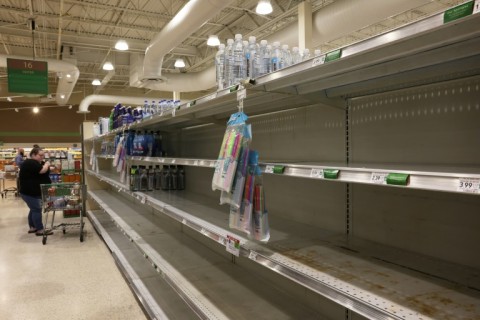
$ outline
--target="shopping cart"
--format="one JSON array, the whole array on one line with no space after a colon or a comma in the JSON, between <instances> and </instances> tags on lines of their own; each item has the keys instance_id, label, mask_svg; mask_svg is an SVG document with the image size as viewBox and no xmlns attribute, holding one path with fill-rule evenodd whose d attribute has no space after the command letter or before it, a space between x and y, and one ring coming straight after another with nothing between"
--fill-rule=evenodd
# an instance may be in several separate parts
<instances>
[{"instance_id":1,"label":"shopping cart","mask_svg":"<svg viewBox=\"0 0 480 320\"><path fill-rule=\"evenodd\" d=\"M45 245L47 241L46 229L49 222L49 213L52 212L50 226L51 230L61 229L65 235L67 228L80 228L80 242L83 242L84 236L83 230L84 226L83 218L85 214L85 207L86 185L75 183L57 183L55 184L42 184L41 187L43 211L45 215L45 224L42 242ZM62 211L64 218L79 218L80 222L63 222L57 225L54 225L55 215L56 211Z\"/></svg>"},{"instance_id":2,"label":"shopping cart","mask_svg":"<svg viewBox=\"0 0 480 320\"><path fill-rule=\"evenodd\" d=\"M1 191L1 196L2 198L6 198L9 193L13 194L16 198L18 195L18 179L17 168L13 165L6 165L4 166L4 170L5 171L0 174L0 178L2 182L3 187ZM15 180L16 182L16 187L11 187L5 188L5 181L6 179Z\"/></svg>"}]
</instances>

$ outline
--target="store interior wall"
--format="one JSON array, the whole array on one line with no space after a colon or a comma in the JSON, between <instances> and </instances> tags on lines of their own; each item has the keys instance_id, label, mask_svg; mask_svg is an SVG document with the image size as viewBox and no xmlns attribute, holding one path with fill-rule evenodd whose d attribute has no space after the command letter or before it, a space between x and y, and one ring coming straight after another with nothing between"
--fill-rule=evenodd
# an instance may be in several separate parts
<instances>
[{"instance_id":1,"label":"store interior wall","mask_svg":"<svg viewBox=\"0 0 480 320\"><path fill-rule=\"evenodd\" d=\"M80 126L85 121L97 121L99 117L109 114L112 106L96 106L92 108L90 113L84 114L76 113L77 109L74 105L70 110L68 106L58 107L41 108L38 114L33 113L30 105L25 109L21 109L28 105L18 103L19 113L12 109L4 110L0 110L0 140L5 144L16 144L20 147L31 147L30 143L36 143L48 147L49 144L58 143L72 144L74 143L81 144Z\"/></svg>"}]
</instances>

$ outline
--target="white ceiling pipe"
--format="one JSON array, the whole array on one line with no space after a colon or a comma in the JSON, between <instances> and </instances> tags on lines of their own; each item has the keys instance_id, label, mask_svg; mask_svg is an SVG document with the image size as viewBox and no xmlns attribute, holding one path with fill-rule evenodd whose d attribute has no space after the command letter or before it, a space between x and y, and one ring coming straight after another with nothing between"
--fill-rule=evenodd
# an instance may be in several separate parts
<instances>
[{"instance_id":1,"label":"white ceiling pipe","mask_svg":"<svg viewBox=\"0 0 480 320\"><path fill-rule=\"evenodd\" d=\"M48 72L55 72L59 75L59 79L56 94L56 103L59 105L66 105L71 95L77 81L79 77L80 73L78 69L74 64L67 62L59 60L51 59L37 59L37 61L46 61L48 64ZM26 60L32 60L31 57L8 55L0 54L0 67L7 67L7 58Z\"/></svg>"},{"instance_id":2,"label":"white ceiling pipe","mask_svg":"<svg viewBox=\"0 0 480 320\"><path fill-rule=\"evenodd\" d=\"M186 73L169 73L166 77L164 82L156 82L148 83L145 87L152 90L169 91L188 92L192 92L211 89L211 88L216 86L216 73L215 66L203 70L199 72Z\"/></svg>"},{"instance_id":3,"label":"white ceiling pipe","mask_svg":"<svg viewBox=\"0 0 480 320\"><path fill-rule=\"evenodd\" d=\"M143 97L135 97L104 95L89 95L82 100L79 105L79 109L76 113L87 113L91 112L88 109L91 104L112 105L119 103L121 103L124 105L128 105L139 106L144 104L145 98ZM153 99L157 101L161 99Z\"/></svg>"},{"instance_id":4,"label":"white ceiling pipe","mask_svg":"<svg viewBox=\"0 0 480 320\"><path fill-rule=\"evenodd\" d=\"M381 0L369 0L368 5L373 10L365 10L366 1L362 0L337 0L313 14L312 22L313 26L312 35L312 46L316 47L322 44L339 38L353 32L386 19L392 16L423 5L432 1L428 0L391 0L387 1ZM293 24L266 38L270 42L279 41L290 46L298 46L298 24Z\"/></svg>"},{"instance_id":5,"label":"white ceiling pipe","mask_svg":"<svg viewBox=\"0 0 480 320\"><path fill-rule=\"evenodd\" d=\"M161 72L164 55L168 53L183 42L186 38L192 34L217 14L224 8L228 6L232 0L190 0L162 30L152 40L146 50L143 67L143 74L142 81L155 80L153 81L162 80Z\"/></svg>"}]
</instances>

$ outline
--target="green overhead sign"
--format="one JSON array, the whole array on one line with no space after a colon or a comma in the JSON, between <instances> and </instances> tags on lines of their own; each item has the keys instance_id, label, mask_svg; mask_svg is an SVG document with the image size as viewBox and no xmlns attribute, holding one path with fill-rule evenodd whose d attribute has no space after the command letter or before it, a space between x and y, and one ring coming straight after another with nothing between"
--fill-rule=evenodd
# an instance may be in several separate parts
<instances>
[{"instance_id":1,"label":"green overhead sign","mask_svg":"<svg viewBox=\"0 0 480 320\"><path fill-rule=\"evenodd\" d=\"M48 66L47 62L43 61L13 59L7 58L8 91L12 93L35 94L48 95Z\"/></svg>"}]
</instances>

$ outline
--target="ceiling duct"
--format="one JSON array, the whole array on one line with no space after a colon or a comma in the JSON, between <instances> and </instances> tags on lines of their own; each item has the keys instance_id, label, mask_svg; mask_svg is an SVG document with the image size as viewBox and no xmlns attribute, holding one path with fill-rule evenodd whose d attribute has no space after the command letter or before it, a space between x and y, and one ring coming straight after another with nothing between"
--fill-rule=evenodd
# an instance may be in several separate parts
<instances>
[{"instance_id":1,"label":"ceiling duct","mask_svg":"<svg viewBox=\"0 0 480 320\"><path fill-rule=\"evenodd\" d=\"M153 38L145 52L145 57L143 63L143 71L141 75L138 75L137 81L130 81L131 85L149 88L157 90L155 83L167 81L161 72L164 56L183 42L186 38L192 34L222 10L230 4L231 0L190 0L160 32L158 35ZM181 91L197 91L202 89L191 90L184 84ZM174 75L170 75L173 81ZM144 84L139 84L140 80Z\"/></svg>"},{"instance_id":2,"label":"ceiling duct","mask_svg":"<svg viewBox=\"0 0 480 320\"><path fill-rule=\"evenodd\" d=\"M52 59L36 59L39 61L46 61L48 64L48 72L55 72L59 78L57 87L55 100L58 105L66 105L72 93L80 74L79 69L73 64L68 62ZM31 58L22 56L4 55L0 54L0 67L7 68L7 58L16 59L27 60L31 60Z\"/></svg>"}]
</instances>

